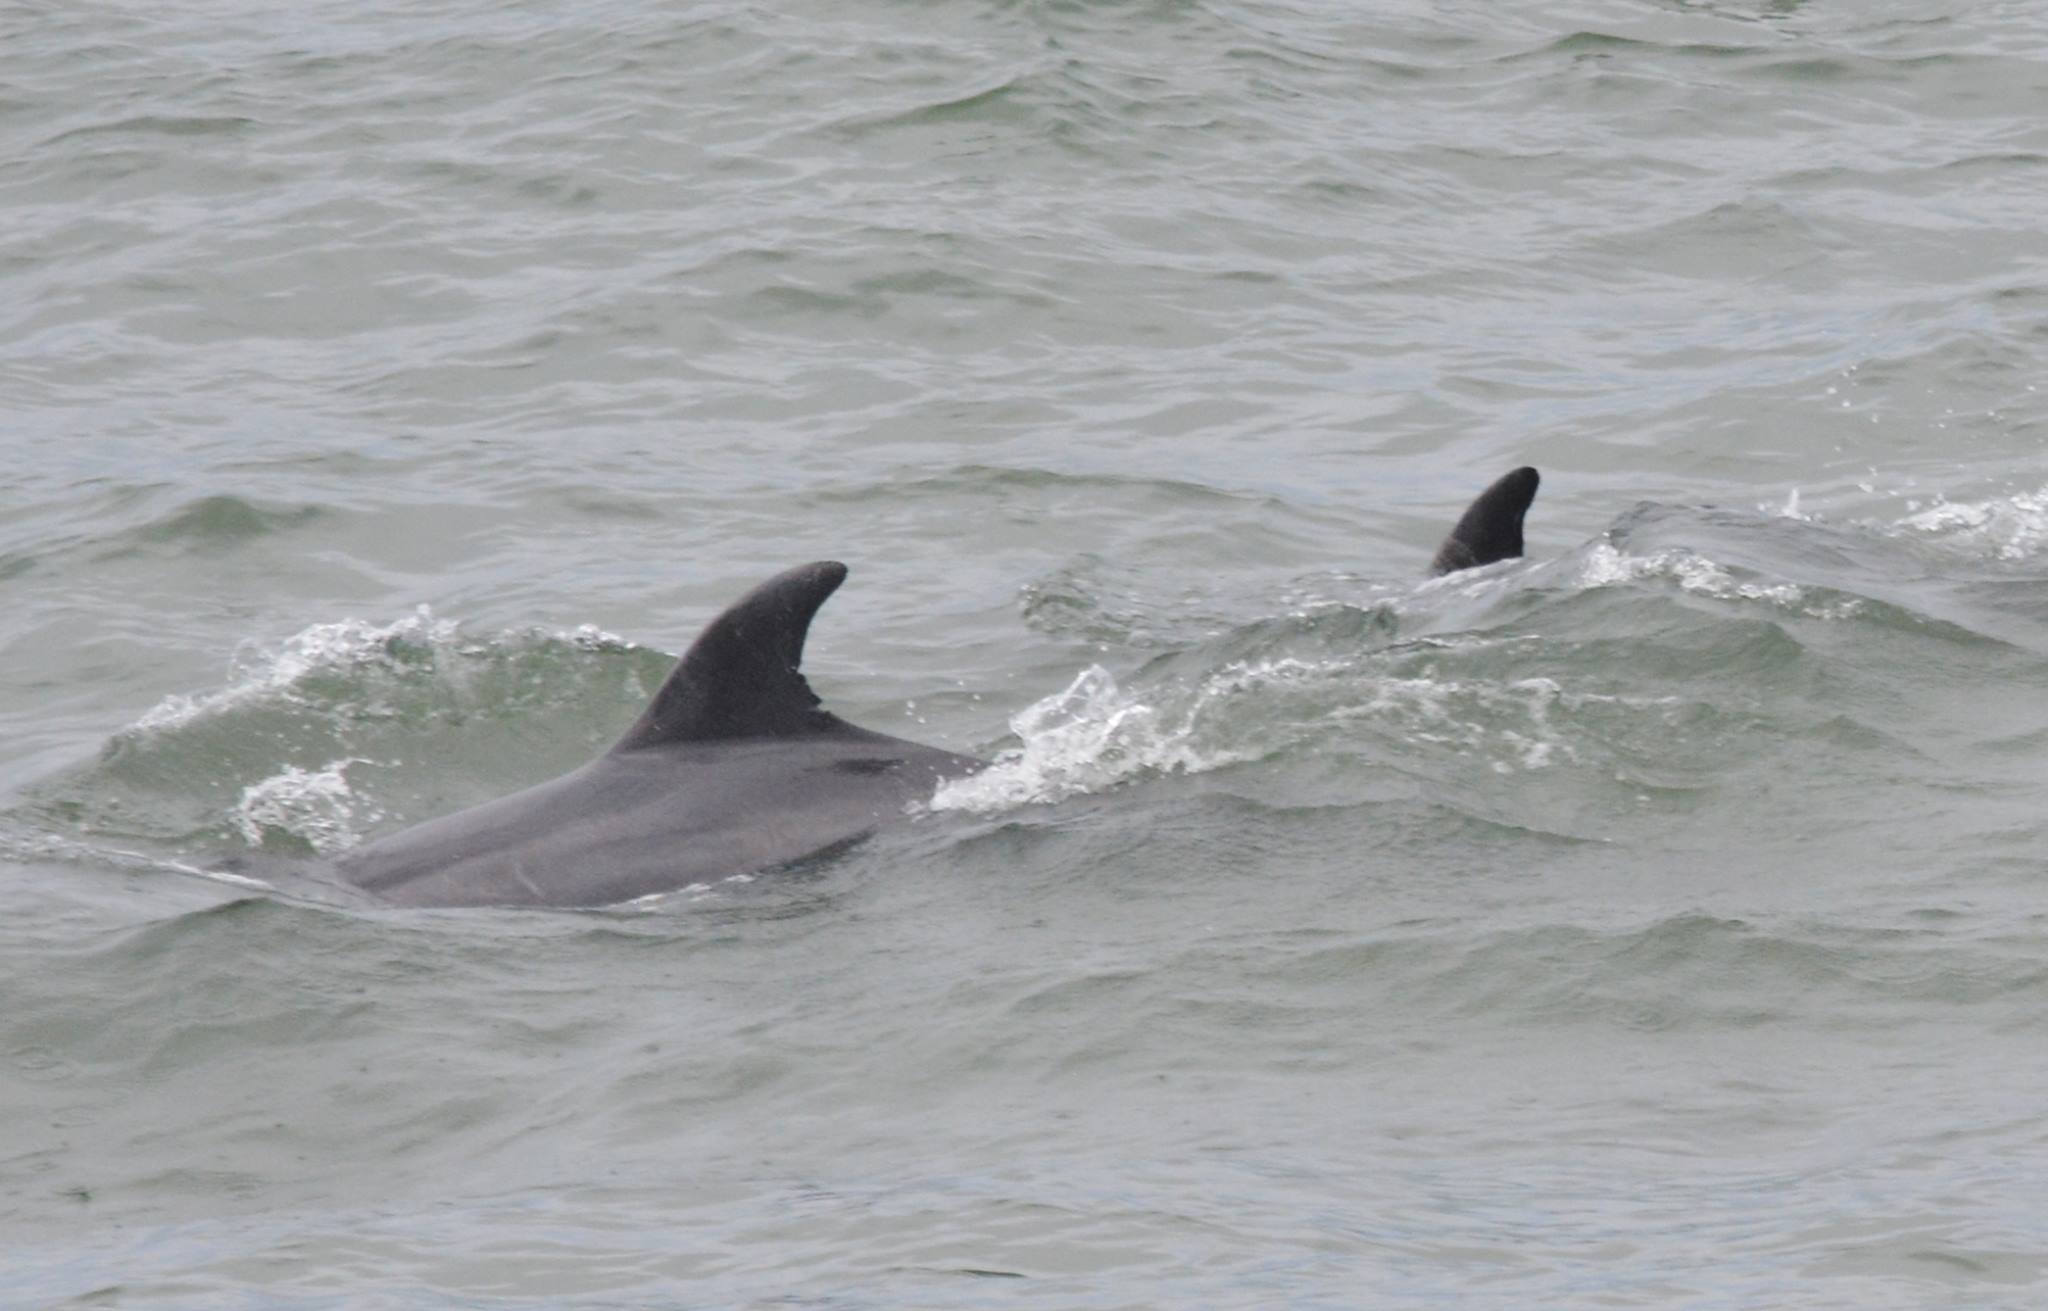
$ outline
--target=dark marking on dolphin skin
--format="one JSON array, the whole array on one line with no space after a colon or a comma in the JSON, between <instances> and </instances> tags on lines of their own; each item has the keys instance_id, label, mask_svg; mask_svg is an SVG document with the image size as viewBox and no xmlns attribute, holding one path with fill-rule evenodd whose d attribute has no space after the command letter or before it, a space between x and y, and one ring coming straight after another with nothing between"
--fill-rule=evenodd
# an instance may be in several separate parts
<instances>
[{"instance_id":1,"label":"dark marking on dolphin skin","mask_svg":"<svg viewBox=\"0 0 2048 1311\"><path fill-rule=\"evenodd\" d=\"M1429 572L1441 575L1523 556L1524 546L1523 523L1541 482L1537 469L1523 466L1501 477L1474 500L1439 549Z\"/></svg>"},{"instance_id":2,"label":"dark marking on dolphin skin","mask_svg":"<svg viewBox=\"0 0 2048 1311\"><path fill-rule=\"evenodd\" d=\"M804 642L815 613L847 576L844 564L820 562L791 569L759 585L706 627L623 738L605 754L556 780L376 840L339 857L335 868L351 883L393 903L414 906L602 906L740 874L787 865L843 849L906 813L908 803L929 798L940 781L978 771L985 762L857 727L825 711L800 671Z\"/></svg>"}]
</instances>

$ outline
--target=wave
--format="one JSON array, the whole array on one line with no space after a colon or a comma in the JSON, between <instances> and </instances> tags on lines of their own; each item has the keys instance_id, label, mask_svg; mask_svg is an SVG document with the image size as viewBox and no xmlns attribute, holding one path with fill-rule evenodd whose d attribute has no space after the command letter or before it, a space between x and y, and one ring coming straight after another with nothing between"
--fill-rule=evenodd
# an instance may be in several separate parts
<instances>
[{"instance_id":1,"label":"wave","mask_svg":"<svg viewBox=\"0 0 2048 1311\"><path fill-rule=\"evenodd\" d=\"M1908 751L1885 718L1830 694L1925 668L1928 659L2037 663L2007 615L1900 554L1883 531L1829 524L1801 512L1795 496L1770 515L1643 504L1580 548L1544 562L1517 561L1399 588L1368 584L1363 606L1330 598L1360 586L1329 575L1288 588L1303 604L1289 615L1212 629L1121 673L1095 662L1009 720L1010 738L987 771L942 786L930 808L986 815L1164 777L1225 771L1281 759L1329 758L1447 786L1473 786L1481 777L1569 770L1590 790L1624 796L1692 785L1720 769L1742 769L1759 754L1821 740L1897 759ZM1195 598L1186 617L1145 600L1135 579L1090 567L1065 570L1024 590L1022 605L1035 628L1141 650L1213 620L1214 598ZM2036 509L2027 497L1998 501L1995 514L2030 516Z\"/></svg>"},{"instance_id":2,"label":"wave","mask_svg":"<svg viewBox=\"0 0 2048 1311\"><path fill-rule=\"evenodd\" d=\"M1145 577L1086 559L1023 588L1018 603L1026 626L1106 652L1012 715L986 770L938 789L928 810L988 815L1157 780L1320 760L1354 777L1402 778L1417 787L1487 789L1486 778L1564 771L1590 796L1687 788L1762 751L1815 738L1896 753L1894 734L1868 707L1830 702L1818 685L1859 686L1875 660L1921 669L1931 655L2004 666L2032 643L1965 586L1929 579L1897 539L1935 532L2003 562L2048 533L2048 491L1919 510L1889 527L1831 524L1787 502L1764 514L1644 504L1574 551L1399 586L1324 573L1279 587L1287 612L1236 624L1228 616L1258 601L1183 590L1166 603L1149 596ZM97 761L33 790L30 809L47 824L123 842L168 842L181 854L218 844L305 854L341 851L383 824L419 820L547 778L601 750L664 677L672 659L594 627L475 634L425 608L387 622L341 619L237 651L222 687L167 697L113 737ZM1675 763L1669 739L1682 731L1688 748Z\"/></svg>"},{"instance_id":3,"label":"wave","mask_svg":"<svg viewBox=\"0 0 2048 1311\"><path fill-rule=\"evenodd\" d=\"M592 626L473 634L424 608L386 623L349 619L315 624L274 643L250 643L233 654L228 679L216 689L168 696L110 738L96 760L30 788L26 810L31 823L118 842L167 843L181 855L250 846L306 855L343 850L381 822L422 818L548 777L601 748L657 687L673 659Z\"/></svg>"},{"instance_id":4,"label":"wave","mask_svg":"<svg viewBox=\"0 0 2048 1311\"><path fill-rule=\"evenodd\" d=\"M1898 522L1894 531L1918 536L1968 554L2014 563L2035 560L2048 548L2048 485L2039 489L1973 501L1950 501L1938 497L1932 505L1909 514Z\"/></svg>"}]
</instances>

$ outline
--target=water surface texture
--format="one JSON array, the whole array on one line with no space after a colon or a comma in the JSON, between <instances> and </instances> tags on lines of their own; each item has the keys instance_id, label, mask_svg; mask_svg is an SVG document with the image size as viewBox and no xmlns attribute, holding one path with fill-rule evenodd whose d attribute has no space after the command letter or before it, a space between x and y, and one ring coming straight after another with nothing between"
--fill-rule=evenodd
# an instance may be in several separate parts
<instances>
[{"instance_id":1,"label":"water surface texture","mask_svg":"<svg viewBox=\"0 0 2048 1311\"><path fill-rule=\"evenodd\" d=\"M2048 15L2026 3L1233 3L119 3L0 7L0 941L0 1304L41 1308L2035 1307L2048 1290ZM309 874L247 885L203 874L223 852L282 868L571 768L618 735L703 621L757 580L813 558L853 569L813 631L807 667L829 705L858 723L998 760L904 826L833 860L603 913L411 912L367 906ZM1545 471L1527 562L1421 583L1436 541L1480 486L1525 462Z\"/></svg>"}]
</instances>

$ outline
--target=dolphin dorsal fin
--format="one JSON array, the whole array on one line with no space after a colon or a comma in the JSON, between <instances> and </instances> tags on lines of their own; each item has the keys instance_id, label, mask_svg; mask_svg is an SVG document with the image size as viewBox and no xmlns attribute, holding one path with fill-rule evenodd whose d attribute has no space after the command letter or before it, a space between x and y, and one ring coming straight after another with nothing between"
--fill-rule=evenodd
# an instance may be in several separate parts
<instances>
[{"instance_id":1,"label":"dolphin dorsal fin","mask_svg":"<svg viewBox=\"0 0 2048 1311\"><path fill-rule=\"evenodd\" d=\"M1431 574L1440 575L1522 556L1524 547L1523 520L1536 494L1541 477L1534 467L1521 467L1499 478L1473 501L1443 543L1432 563Z\"/></svg>"},{"instance_id":2,"label":"dolphin dorsal fin","mask_svg":"<svg viewBox=\"0 0 2048 1311\"><path fill-rule=\"evenodd\" d=\"M845 564L823 561L792 568L757 586L710 623L677 664L642 715L613 749L616 753L681 742L788 735L826 730L840 722L823 709L800 671L804 642L815 613L847 576Z\"/></svg>"}]
</instances>

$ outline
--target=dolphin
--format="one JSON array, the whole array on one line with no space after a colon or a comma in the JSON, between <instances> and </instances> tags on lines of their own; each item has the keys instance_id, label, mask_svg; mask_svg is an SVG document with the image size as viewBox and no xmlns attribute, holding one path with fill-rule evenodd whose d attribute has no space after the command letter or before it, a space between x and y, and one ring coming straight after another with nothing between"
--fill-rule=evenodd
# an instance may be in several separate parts
<instances>
[{"instance_id":1,"label":"dolphin","mask_svg":"<svg viewBox=\"0 0 2048 1311\"><path fill-rule=\"evenodd\" d=\"M1524 555L1523 523L1541 482L1537 469L1527 466L1515 469L1496 480L1472 502L1439 549L1429 571L1434 577Z\"/></svg>"},{"instance_id":2,"label":"dolphin","mask_svg":"<svg viewBox=\"0 0 2048 1311\"><path fill-rule=\"evenodd\" d=\"M836 853L904 816L943 782L985 768L985 761L857 727L824 710L800 670L804 646L813 617L848 575L844 563L821 561L792 568L755 587L705 628L625 735L603 755L550 782L373 840L333 862L343 879L384 900L409 907L598 907ZM1522 555L1522 523L1539 483L1536 469L1523 467L1502 477L1472 503L1435 556L1432 573L1444 574Z\"/></svg>"},{"instance_id":3,"label":"dolphin","mask_svg":"<svg viewBox=\"0 0 2048 1311\"><path fill-rule=\"evenodd\" d=\"M389 902L422 907L480 906L595 907L796 862L844 848L933 794L938 782L981 769L982 761L854 726L823 709L799 669L807 632L818 609L847 577L846 565L825 560L790 569L757 586L705 628L625 735L607 752L563 777L393 834L342 854L334 864L344 879Z\"/></svg>"}]
</instances>

